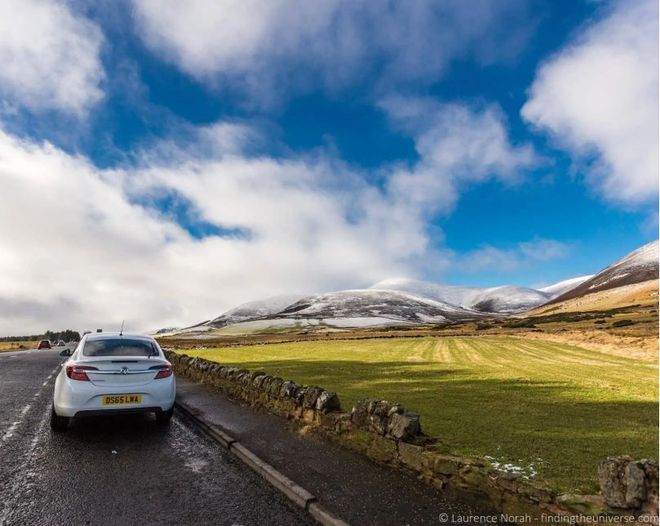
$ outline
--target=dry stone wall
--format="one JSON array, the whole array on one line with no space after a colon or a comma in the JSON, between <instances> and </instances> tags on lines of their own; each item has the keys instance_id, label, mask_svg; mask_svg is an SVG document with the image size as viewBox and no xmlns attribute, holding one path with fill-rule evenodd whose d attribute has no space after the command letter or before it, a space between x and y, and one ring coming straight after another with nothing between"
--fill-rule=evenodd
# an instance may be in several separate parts
<instances>
[{"instance_id":1,"label":"dry stone wall","mask_svg":"<svg viewBox=\"0 0 660 526\"><path fill-rule=\"evenodd\" d=\"M501 512L513 516L552 514L559 515L621 516L647 524L658 524L658 463L651 460L635 461L629 457L609 457L598 465L598 477L601 488L600 495L559 494L540 481L526 478L521 474L498 470L485 459L460 457L443 452L434 439L423 434L419 415L396 403L375 399L361 399L348 412L343 411L337 394L317 386L306 386L258 371L251 371L165 350L166 355L177 374L217 388L234 397L309 426L328 437L377 461L412 471L435 487L476 493L486 498Z\"/></svg>"}]
</instances>

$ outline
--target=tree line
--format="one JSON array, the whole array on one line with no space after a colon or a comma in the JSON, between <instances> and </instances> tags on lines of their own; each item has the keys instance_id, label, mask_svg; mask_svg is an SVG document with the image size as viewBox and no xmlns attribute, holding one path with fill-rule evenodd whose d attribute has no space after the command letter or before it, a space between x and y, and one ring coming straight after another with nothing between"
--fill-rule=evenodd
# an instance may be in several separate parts
<instances>
[{"instance_id":1,"label":"tree line","mask_svg":"<svg viewBox=\"0 0 660 526\"><path fill-rule=\"evenodd\" d=\"M23 341L33 341L45 339L52 341L64 340L66 342L74 340L75 341L79 341L81 336L79 332L73 330L67 329L62 331L54 331L48 330L44 333L40 335L7 336L3 337L0 337L0 342Z\"/></svg>"}]
</instances>

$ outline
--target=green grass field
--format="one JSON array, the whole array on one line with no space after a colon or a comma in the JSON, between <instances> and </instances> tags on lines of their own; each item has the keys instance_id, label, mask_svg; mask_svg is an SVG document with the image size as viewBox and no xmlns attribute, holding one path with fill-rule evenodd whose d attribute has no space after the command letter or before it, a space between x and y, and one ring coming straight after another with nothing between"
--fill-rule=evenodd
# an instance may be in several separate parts
<instances>
[{"instance_id":1,"label":"green grass field","mask_svg":"<svg viewBox=\"0 0 660 526\"><path fill-rule=\"evenodd\" d=\"M571 492L592 492L597 489L596 465L605 456L625 453L637 458L657 458L658 430L658 368L656 363L613 356L559 343L503 337L447 337L439 338L312 342L211 349L184 352L230 365L239 365L251 370L260 370L305 384L315 384L337 392L346 411L360 397L374 397L395 401L420 414L424 432L439 438L443 449L457 454L486 456L522 467L560 490Z\"/></svg>"}]
</instances>

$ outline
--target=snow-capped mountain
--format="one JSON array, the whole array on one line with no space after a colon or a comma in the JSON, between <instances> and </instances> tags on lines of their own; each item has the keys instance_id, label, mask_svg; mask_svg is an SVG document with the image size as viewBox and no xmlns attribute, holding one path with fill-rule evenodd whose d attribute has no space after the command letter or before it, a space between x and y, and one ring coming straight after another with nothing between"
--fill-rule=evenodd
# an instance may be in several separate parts
<instances>
[{"instance_id":1,"label":"snow-capped mountain","mask_svg":"<svg viewBox=\"0 0 660 526\"><path fill-rule=\"evenodd\" d=\"M658 258L659 244L657 239L630 253L570 290L552 299L552 304L596 292L659 278L659 262Z\"/></svg>"},{"instance_id":2,"label":"snow-capped mountain","mask_svg":"<svg viewBox=\"0 0 660 526\"><path fill-rule=\"evenodd\" d=\"M512 286L503 286L484 289L482 293L477 295L473 304L469 307L480 312L497 313L519 313L530 309L540 304L544 303L548 300L549 295L535 289Z\"/></svg>"},{"instance_id":3,"label":"snow-capped mountain","mask_svg":"<svg viewBox=\"0 0 660 526\"><path fill-rule=\"evenodd\" d=\"M489 288L482 288L441 285L422 281L400 278L383 280L373 285L370 289L381 290L394 290L409 293L447 303L478 312L499 313L513 313L525 311L546 302L553 297L552 293L548 293L531 288L511 286L504 286Z\"/></svg>"},{"instance_id":4,"label":"snow-capped mountain","mask_svg":"<svg viewBox=\"0 0 660 526\"><path fill-rule=\"evenodd\" d=\"M249 302L238 306L209 321L196 326L196 330L202 329L219 328L246 322L271 321L275 324L283 322L305 321L343 327L380 326L391 324L423 324L478 319L490 315L501 315L521 312L535 307L548 301L555 294L524 287L505 286L489 288L457 287L407 279L390 279L379 282L368 289L348 290L310 295L305 297L291 295L279 296L260 301Z\"/></svg>"},{"instance_id":5,"label":"snow-capped mountain","mask_svg":"<svg viewBox=\"0 0 660 526\"><path fill-rule=\"evenodd\" d=\"M488 316L502 316L524 312L540 306L611 288L658 278L658 241L654 241L635 251L595 275L577 277L538 289L514 286L484 288L443 285L416 280L400 278L381 281L366 289L347 290L306 296L286 295L242 304L209 321L201 323L185 330L208 330L248 322L260 324L271 322L267 326L306 324L345 327L381 326L401 324L416 325L478 319Z\"/></svg>"},{"instance_id":6,"label":"snow-capped mountain","mask_svg":"<svg viewBox=\"0 0 660 526\"><path fill-rule=\"evenodd\" d=\"M554 297L556 297L567 292L572 289L573 289L585 281L593 277L593 274L569 279L538 289L542 292L552 295Z\"/></svg>"},{"instance_id":7,"label":"snow-capped mountain","mask_svg":"<svg viewBox=\"0 0 660 526\"><path fill-rule=\"evenodd\" d=\"M182 329L179 327L165 327L167 328L163 328L150 331L147 331L146 334L153 336L162 336L167 335L174 334L180 331Z\"/></svg>"},{"instance_id":8,"label":"snow-capped mountain","mask_svg":"<svg viewBox=\"0 0 660 526\"><path fill-rule=\"evenodd\" d=\"M446 321L468 320L481 317L480 313L466 309L444 302L399 291L364 289L358 289L308 296L297 301L276 315L277 318L303 319L313 318L322 320L327 319L350 318L354 319L377 318L388 320L417 323L434 323Z\"/></svg>"},{"instance_id":9,"label":"snow-capped mountain","mask_svg":"<svg viewBox=\"0 0 660 526\"><path fill-rule=\"evenodd\" d=\"M218 328L243 322L267 318L278 313L299 299L301 295L280 295L263 300L248 302L240 305L205 323L205 325Z\"/></svg>"}]
</instances>

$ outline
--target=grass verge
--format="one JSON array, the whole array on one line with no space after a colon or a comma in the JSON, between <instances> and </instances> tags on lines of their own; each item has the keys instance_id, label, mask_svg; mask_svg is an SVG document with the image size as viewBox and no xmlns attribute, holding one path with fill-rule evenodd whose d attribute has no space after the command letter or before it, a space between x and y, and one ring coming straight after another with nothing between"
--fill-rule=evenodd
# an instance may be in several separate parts
<instances>
[{"instance_id":1,"label":"grass verge","mask_svg":"<svg viewBox=\"0 0 660 526\"><path fill-rule=\"evenodd\" d=\"M0 352L7 351L13 351L29 349L37 347L38 342L34 341L12 341L10 342L0 342Z\"/></svg>"}]
</instances>

